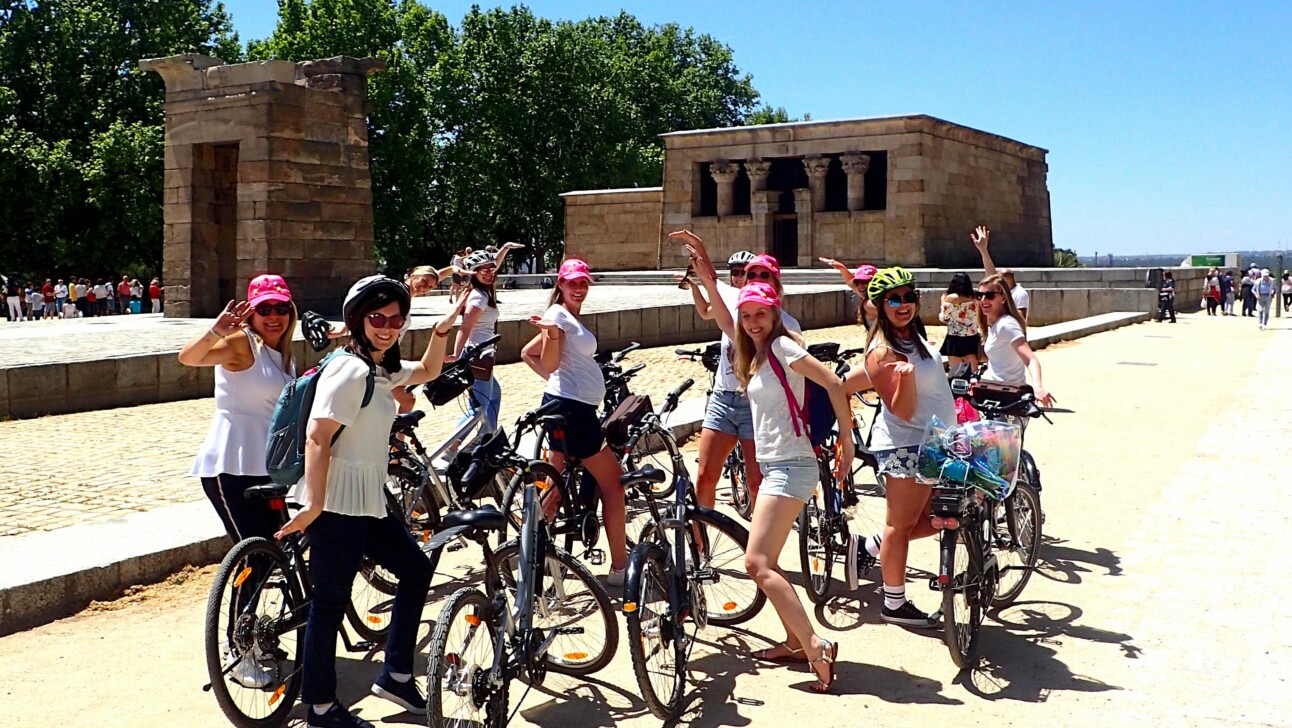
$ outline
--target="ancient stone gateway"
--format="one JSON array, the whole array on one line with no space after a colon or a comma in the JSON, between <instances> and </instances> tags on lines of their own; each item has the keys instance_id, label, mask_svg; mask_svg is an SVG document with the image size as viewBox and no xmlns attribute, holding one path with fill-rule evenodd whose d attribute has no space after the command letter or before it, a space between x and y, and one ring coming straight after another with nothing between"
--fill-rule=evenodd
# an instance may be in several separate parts
<instances>
[{"instance_id":1,"label":"ancient stone gateway","mask_svg":"<svg viewBox=\"0 0 1292 728\"><path fill-rule=\"evenodd\" d=\"M166 83L163 275L167 317L215 317L227 301L243 297L251 277L264 272L280 273L289 281L301 310L336 311L349 284L374 270L372 207L366 116L366 76L384 69L384 61L341 57L303 63L280 61L226 65L218 59L196 53L141 61L140 68L160 74Z\"/></svg>"},{"instance_id":2,"label":"ancient stone gateway","mask_svg":"<svg viewBox=\"0 0 1292 728\"><path fill-rule=\"evenodd\" d=\"M821 122L804 122L666 133L663 187L571 192L565 195L566 254L588 257L597 269L678 268L686 263L681 247L667 243L662 236L675 229L690 228L705 239L715 259L741 249L773 253L784 266L814 266L822 255L846 261L926 267L975 267L980 261L968 242L968 232L978 223L991 226L993 255L1001 265L1052 266L1053 258L1046 150L928 116L918 115Z\"/></svg>"}]
</instances>

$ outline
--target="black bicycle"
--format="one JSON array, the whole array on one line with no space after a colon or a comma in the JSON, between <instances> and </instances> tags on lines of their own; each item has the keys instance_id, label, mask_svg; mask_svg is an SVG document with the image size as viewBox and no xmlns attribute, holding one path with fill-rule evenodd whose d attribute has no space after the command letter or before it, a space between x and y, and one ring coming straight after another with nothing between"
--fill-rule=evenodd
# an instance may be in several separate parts
<instances>
[{"instance_id":1,"label":"black bicycle","mask_svg":"<svg viewBox=\"0 0 1292 728\"><path fill-rule=\"evenodd\" d=\"M740 517L748 522L752 517L753 503L746 476L746 463L741 445L737 442L723 463L722 477L729 482L730 504ZM676 349L675 354L681 358L701 362L710 375L710 384L705 397L712 396L718 368L721 362L721 344L716 342L708 345L703 349Z\"/></svg>"}]
</instances>

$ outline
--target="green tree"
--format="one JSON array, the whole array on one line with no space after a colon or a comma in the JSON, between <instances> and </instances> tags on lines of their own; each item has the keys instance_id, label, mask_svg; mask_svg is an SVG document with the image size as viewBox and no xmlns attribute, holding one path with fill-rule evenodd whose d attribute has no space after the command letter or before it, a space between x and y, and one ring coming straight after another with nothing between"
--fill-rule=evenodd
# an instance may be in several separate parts
<instances>
[{"instance_id":1,"label":"green tree","mask_svg":"<svg viewBox=\"0 0 1292 728\"><path fill-rule=\"evenodd\" d=\"M1083 267L1083 264L1079 261L1077 253L1073 250L1064 248L1055 247L1053 252L1054 258L1054 267L1072 268Z\"/></svg>"},{"instance_id":2,"label":"green tree","mask_svg":"<svg viewBox=\"0 0 1292 728\"><path fill-rule=\"evenodd\" d=\"M755 125L807 121L811 121L811 114L806 113L801 117L791 117L784 107L772 107L768 105L764 105L751 112L743 121L744 125Z\"/></svg>"}]
</instances>

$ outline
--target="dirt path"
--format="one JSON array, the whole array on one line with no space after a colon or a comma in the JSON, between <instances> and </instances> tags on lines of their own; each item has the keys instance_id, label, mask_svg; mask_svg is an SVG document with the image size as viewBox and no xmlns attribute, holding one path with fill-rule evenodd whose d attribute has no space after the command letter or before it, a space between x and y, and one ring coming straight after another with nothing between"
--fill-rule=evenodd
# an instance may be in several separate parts
<instances>
[{"instance_id":1,"label":"dirt path","mask_svg":"<svg viewBox=\"0 0 1292 728\"><path fill-rule=\"evenodd\" d=\"M1043 471L1047 539L1040 570L1018 604L984 626L981 669L959 674L936 633L925 634L882 625L873 583L815 613L843 645L837 695L813 696L807 669L761 667L747 658L747 651L781 639L770 607L743 632L709 629L693 656L690 726L766 726L799 722L824 727L942 721L999 726L1123 724L1160 725L1288 724L1292 704L1287 681L1292 672L1292 610L1280 577L1290 522L1282 475L1288 433L1284 415L1292 406L1292 333L1284 329L1260 332L1247 320L1191 316L1174 326L1145 323L1043 351L1047 384L1075 414L1028 429L1028 445ZM201 616L211 572L206 570L73 618L0 640L0 709L20 725L227 726L210 695L202 692ZM621 649L612 665L589 681L552 677L543 689L529 692L513 726L658 726L638 697L626 649ZM364 696L378 663L346 657L341 662L343 692L371 721L420 724L420 719L394 713L384 701ZM932 542L912 549L912 569L927 570L935 564ZM935 596L915 577L908 588L918 604L931 609ZM796 573L797 555L791 548L781 562ZM523 689L513 686L513 705Z\"/></svg>"}]
</instances>

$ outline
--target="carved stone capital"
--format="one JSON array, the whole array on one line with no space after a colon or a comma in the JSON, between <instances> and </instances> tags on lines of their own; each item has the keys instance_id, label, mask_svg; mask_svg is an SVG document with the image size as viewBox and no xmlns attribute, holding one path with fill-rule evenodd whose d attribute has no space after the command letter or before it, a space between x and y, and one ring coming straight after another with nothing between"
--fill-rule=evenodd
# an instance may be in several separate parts
<instances>
[{"instance_id":1,"label":"carved stone capital","mask_svg":"<svg viewBox=\"0 0 1292 728\"><path fill-rule=\"evenodd\" d=\"M805 170L809 177L824 177L828 172L830 164L830 159L818 155L804 157L803 162Z\"/></svg>"},{"instance_id":2,"label":"carved stone capital","mask_svg":"<svg viewBox=\"0 0 1292 728\"><path fill-rule=\"evenodd\" d=\"M871 159L869 155L864 154L857 152L849 152L841 155L841 162L843 170L849 175L864 175L868 170Z\"/></svg>"},{"instance_id":3,"label":"carved stone capital","mask_svg":"<svg viewBox=\"0 0 1292 728\"><path fill-rule=\"evenodd\" d=\"M710 169L710 173L714 180L720 185L730 185L734 182L739 173L739 167L735 164L729 162L725 160L721 160L711 163Z\"/></svg>"}]
</instances>

